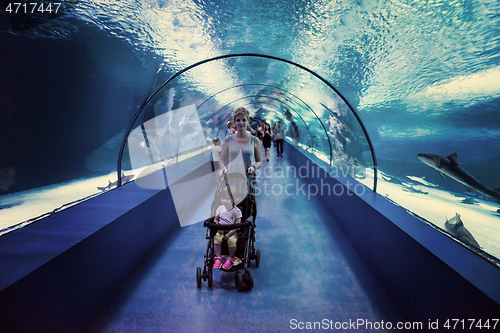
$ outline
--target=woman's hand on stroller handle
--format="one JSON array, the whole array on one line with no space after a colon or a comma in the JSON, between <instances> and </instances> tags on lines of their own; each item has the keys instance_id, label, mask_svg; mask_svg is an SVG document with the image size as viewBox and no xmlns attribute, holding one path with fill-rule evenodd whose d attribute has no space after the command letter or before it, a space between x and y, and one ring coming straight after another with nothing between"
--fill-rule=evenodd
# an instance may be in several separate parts
<instances>
[{"instance_id":1,"label":"woman's hand on stroller handle","mask_svg":"<svg viewBox=\"0 0 500 333\"><path fill-rule=\"evenodd\" d=\"M256 170L256 167L253 165L252 165L247 169L247 173L250 175L254 175Z\"/></svg>"},{"instance_id":2,"label":"woman's hand on stroller handle","mask_svg":"<svg viewBox=\"0 0 500 333\"><path fill-rule=\"evenodd\" d=\"M224 166L220 168L219 174L221 177L225 174L227 173L227 168L226 170L225 166Z\"/></svg>"},{"instance_id":3,"label":"woman's hand on stroller handle","mask_svg":"<svg viewBox=\"0 0 500 333\"><path fill-rule=\"evenodd\" d=\"M256 173L256 169L255 165L251 165L246 171L249 175L254 175ZM224 167L222 167L219 172L219 174L221 177L228 173L227 169Z\"/></svg>"}]
</instances>

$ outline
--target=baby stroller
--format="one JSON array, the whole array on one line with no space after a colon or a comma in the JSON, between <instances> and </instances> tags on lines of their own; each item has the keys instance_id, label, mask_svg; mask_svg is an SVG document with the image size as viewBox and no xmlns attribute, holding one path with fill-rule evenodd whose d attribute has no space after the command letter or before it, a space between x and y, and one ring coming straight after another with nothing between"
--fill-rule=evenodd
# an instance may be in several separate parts
<instances>
[{"instance_id":1,"label":"baby stroller","mask_svg":"<svg viewBox=\"0 0 500 333\"><path fill-rule=\"evenodd\" d=\"M236 271L235 276L235 282L237 290L241 292L246 291L250 291L254 285L254 280L252 272L248 267L251 260L255 260L255 267L258 267L260 263L260 250L255 250L255 223L257 212L255 198L252 184L247 184L248 180L244 175L237 173L225 174L218 186L214 196L214 200L211 206L211 217L204 222L204 227L207 227L206 236L208 240L207 249L204 258L204 264L203 273L200 267L197 268L197 287L201 288L202 281L208 280L208 287L212 288L213 280L212 267L213 267L215 255L214 248L214 238L218 230L225 230L240 229L237 243L236 256L242 259L240 263L225 271L226 272ZM247 195L241 202L236 204L242 214L241 223L229 225L222 225L214 222L215 215L218 205L221 201L219 199L222 191L235 182L245 182L249 190ZM222 256L228 256L228 249L227 242L222 242ZM230 195L233 208L235 203L231 193ZM239 271L244 269L244 275Z\"/></svg>"}]
</instances>

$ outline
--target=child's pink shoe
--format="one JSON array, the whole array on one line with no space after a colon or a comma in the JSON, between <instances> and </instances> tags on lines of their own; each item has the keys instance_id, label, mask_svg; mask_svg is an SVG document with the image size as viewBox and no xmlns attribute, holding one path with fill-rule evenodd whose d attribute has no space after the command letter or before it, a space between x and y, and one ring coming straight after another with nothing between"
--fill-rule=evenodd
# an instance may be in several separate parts
<instances>
[{"instance_id":1,"label":"child's pink shoe","mask_svg":"<svg viewBox=\"0 0 500 333\"><path fill-rule=\"evenodd\" d=\"M234 260L230 257L229 256L224 264L223 264L222 268L226 270L227 270L233 267L234 263Z\"/></svg>"},{"instance_id":2,"label":"child's pink shoe","mask_svg":"<svg viewBox=\"0 0 500 333\"><path fill-rule=\"evenodd\" d=\"M213 264L213 269L220 269L222 265L222 258L220 257L215 257L214 260L215 258L214 266Z\"/></svg>"}]
</instances>

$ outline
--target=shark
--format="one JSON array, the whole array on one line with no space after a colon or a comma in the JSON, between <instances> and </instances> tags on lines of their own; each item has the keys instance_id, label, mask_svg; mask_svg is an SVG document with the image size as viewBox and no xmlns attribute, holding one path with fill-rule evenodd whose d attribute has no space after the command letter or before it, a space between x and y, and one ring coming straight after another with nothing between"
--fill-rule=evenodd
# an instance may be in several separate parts
<instances>
[{"instance_id":1,"label":"shark","mask_svg":"<svg viewBox=\"0 0 500 333\"><path fill-rule=\"evenodd\" d=\"M445 222L445 226L446 230L457 238L464 243L470 246L475 248L480 249L478 242L474 239L473 235L466 229L458 213L456 213L456 216L450 219Z\"/></svg>"},{"instance_id":2,"label":"shark","mask_svg":"<svg viewBox=\"0 0 500 333\"><path fill-rule=\"evenodd\" d=\"M97 189L103 192L116 186L118 182L118 181L113 182L113 184L110 180L108 184L106 187L97 187ZM121 176L122 181L122 185L128 182L132 179L134 178L134 174L126 176L122 171L122 178Z\"/></svg>"},{"instance_id":3,"label":"shark","mask_svg":"<svg viewBox=\"0 0 500 333\"><path fill-rule=\"evenodd\" d=\"M486 186L459 166L457 158L457 153L453 153L447 157L431 154L419 153L418 158L424 163L438 171L442 177L446 180L445 175L464 185L469 192L471 192L475 190L489 197L494 199L500 204L500 187L494 189Z\"/></svg>"}]
</instances>

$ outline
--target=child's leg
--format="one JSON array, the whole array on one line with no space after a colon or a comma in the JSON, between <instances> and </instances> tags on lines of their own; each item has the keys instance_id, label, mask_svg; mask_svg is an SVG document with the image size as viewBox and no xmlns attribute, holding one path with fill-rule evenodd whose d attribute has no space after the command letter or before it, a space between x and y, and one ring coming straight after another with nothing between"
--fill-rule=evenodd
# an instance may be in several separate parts
<instances>
[{"instance_id":1,"label":"child's leg","mask_svg":"<svg viewBox=\"0 0 500 333\"><path fill-rule=\"evenodd\" d=\"M214 238L214 247L215 257L221 257L222 245L223 235L217 232Z\"/></svg>"},{"instance_id":2,"label":"child's leg","mask_svg":"<svg viewBox=\"0 0 500 333\"><path fill-rule=\"evenodd\" d=\"M236 248L238 237L238 233L233 234L228 240L228 244L229 256L234 259L236 252L237 246Z\"/></svg>"},{"instance_id":3,"label":"child's leg","mask_svg":"<svg viewBox=\"0 0 500 333\"><path fill-rule=\"evenodd\" d=\"M224 264L223 264L222 268L225 269L230 269L234 264L234 259L236 252L236 245L238 237L238 236L237 232L228 239L228 244L229 256Z\"/></svg>"},{"instance_id":4,"label":"child's leg","mask_svg":"<svg viewBox=\"0 0 500 333\"><path fill-rule=\"evenodd\" d=\"M216 258L217 257L221 257L221 250L222 246L219 244L214 244L214 249Z\"/></svg>"},{"instance_id":5,"label":"child's leg","mask_svg":"<svg viewBox=\"0 0 500 333\"><path fill-rule=\"evenodd\" d=\"M222 240L223 235L216 233L215 237L214 238L214 246L215 258L213 268L216 269L217 269L221 268L222 262L221 256Z\"/></svg>"},{"instance_id":6,"label":"child's leg","mask_svg":"<svg viewBox=\"0 0 500 333\"><path fill-rule=\"evenodd\" d=\"M236 247L228 247L229 251L229 256L234 259L236 252Z\"/></svg>"}]
</instances>

